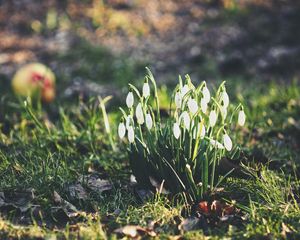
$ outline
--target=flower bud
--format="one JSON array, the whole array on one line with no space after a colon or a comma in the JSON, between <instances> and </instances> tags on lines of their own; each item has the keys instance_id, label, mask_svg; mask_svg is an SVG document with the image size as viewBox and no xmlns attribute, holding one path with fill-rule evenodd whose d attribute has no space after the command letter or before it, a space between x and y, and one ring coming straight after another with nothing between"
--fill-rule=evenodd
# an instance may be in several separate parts
<instances>
[{"instance_id":1,"label":"flower bud","mask_svg":"<svg viewBox=\"0 0 300 240\"><path fill-rule=\"evenodd\" d=\"M181 90L181 97L183 98L189 90L189 88L188 84L185 84Z\"/></svg>"},{"instance_id":2,"label":"flower bud","mask_svg":"<svg viewBox=\"0 0 300 240\"><path fill-rule=\"evenodd\" d=\"M175 122L173 126L173 133L175 138L178 139L179 139L181 132L179 124L176 122Z\"/></svg>"},{"instance_id":3,"label":"flower bud","mask_svg":"<svg viewBox=\"0 0 300 240\"><path fill-rule=\"evenodd\" d=\"M126 133L126 128L124 122L123 121L119 124L118 129L118 134L121 139L124 138L124 137Z\"/></svg>"},{"instance_id":4,"label":"flower bud","mask_svg":"<svg viewBox=\"0 0 300 240\"><path fill-rule=\"evenodd\" d=\"M215 126L217 119L217 115L215 110L213 110L210 112L209 119L209 124L211 127Z\"/></svg>"},{"instance_id":5,"label":"flower bud","mask_svg":"<svg viewBox=\"0 0 300 240\"><path fill-rule=\"evenodd\" d=\"M203 96L207 104L208 103L209 103L211 97L210 94L209 90L205 85L202 91L203 95Z\"/></svg>"},{"instance_id":6,"label":"flower bud","mask_svg":"<svg viewBox=\"0 0 300 240\"><path fill-rule=\"evenodd\" d=\"M204 114L206 113L208 105L205 98L202 98L200 102L201 109Z\"/></svg>"},{"instance_id":7,"label":"flower bud","mask_svg":"<svg viewBox=\"0 0 300 240\"><path fill-rule=\"evenodd\" d=\"M175 97L174 101L175 99L175 102L176 108L180 109L182 104L182 97L180 92L178 92L180 91L176 92Z\"/></svg>"},{"instance_id":8,"label":"flower bud","mask_svg":"<svg viewBox=\"0 0 300 240\"><path fill-rule=\"evenodd\" d=\"M195 114L198 110L198 105L195 99L191 98L190 97L188 101L188 105L189 111L193 114Z\"/></svg>"},{"instance_id":9,"label":"flower bud","mask_svg":"<svg viewBox=\"0 0 300 240\"><path fill-rule=\"evenodd\" d=\"M133 106L134 102L134 97L132 92L130 91L127 96L126 99L126 104L128 108L131 108Z\"/></svg>"},{"instance_id":10,"label":"flower bud","mask_svg":"<svg viewBox=\"0 0 300 240\"><path fill-rule=\"evenodd\" d=\"M134 141L134 130L132 126L129 126L128 131L128 139L130 143L133 143Z\"/></svg>"},{"instance_id":11,"label":"flower bud","mask_svg":"<svg viewBox=\"0 0 300 240\"><path fill-rule=\"evenodd\" d=\"M224 145L227 151L231 151L232 147L232 142L229 136L227 135L229 134L224 134L223 139Z\"/></svg>"},{"instance_id":12,"label":"flower bud","mask_svg":"<svg viewBox=\"0 0 300 240\"><path fill-rule=\"evenodd\" d=\"M246 116L243 110L240 110L238 116L238 123L241 127L242 126L245 124Z\"/></svg>"},{"instance_id":13,"label":"flower bud","mask_svg":"<svg viewBox=\"0 0 300 240\"><path fill-rule=\"evenodd\" d=\"M223 105L226 109L228 107L229 103L229 97L226 91L223 91L221 94L221 100L223 103Z\"/></svg>"},{"instance_id":14,"label":"flower bud","mask_svg":"<svg viewBox=\"0 0 300 240\"><path fill-rule=\"evenodd\" d=\"M136 108L136 116L138 124L142 125L144 122L144 116L142 107L141 103L138 103L137 107Z\"/></svg>"},{"instance_id":15,"label":"flower bud","mask_svg":"<svg viewBox=\"0 0 300 240\"><path fill-rule=\"evenodd\" d=\"M153 123L152 118L150 113L147 113L146 116L146 126L150 131L153 125Z\"/></svg>"},{"instance_id":16,"label":"flower bud","mask_svg":"<svg viewBox=\"0 0 300 240\"><path fill-rule=\"evenodd\" d=\"M143 96L144 98L145 96L145 98L149 96L150 96L150 88L148 82L145 82L143 85L143 90L142 88Z\"/></svg>"},{"instance_id":17,"label":"flower bud","mask_svg":"<svg viewBox=\"0 0 300 240\"><path fill-rule=\"evenodd\" d=\"M187 111L185 111L180 115L180 119L183 119L184 125L187 130L189 130L190 126L190 117Z\"/></svg>"}]
</instances>

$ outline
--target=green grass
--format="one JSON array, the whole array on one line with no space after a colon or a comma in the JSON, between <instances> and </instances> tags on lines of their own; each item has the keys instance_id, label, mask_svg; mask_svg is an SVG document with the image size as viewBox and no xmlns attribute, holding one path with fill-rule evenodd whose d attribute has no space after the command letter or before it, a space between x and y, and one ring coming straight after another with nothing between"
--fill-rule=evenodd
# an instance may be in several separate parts
<instances>
[{"instance_id":1,"label":"green grass","mask_svg":"<svg viewBox=\"0 0 300 240\"><path fill-rule=\"evenodd\" d=\"M1 211L0 226L0 238L32 239L47 238L56 235L58 239L93 239L118 238L113 230L126 225L139 225L146 228L153 221L157 238L166 239L170 236L183 235L185 239L231 239L261 239L265 237L272 239L288 238L293 239L299 238L298 230L300 226L299 187L298 175L300 167L299 151L300 121L300 88L297 82L285 86L274 83L248 83L228 81L229 96L238 96L231 101L243 103L248 117L246 126L241 134L237 134L233 141L241 146L246 156L234 159L236 164L243 164L253 175L246 179L237 178L234 174L222 183L223 191L212 197L224 201L234 201L242 217L241 222L226 221L208 225L208 228L185 232L178 230L179 223L193 211L181 202L161 195L155 195L147 201L142 202L129 182L130 174L125 146L120 143L115 134L119 117L118 112L108 111L115 144L118 148L113 151L105 130L102 113L96 99L92 99L87 102L75 101L69 106L60 101L54 112L40 107L35 103L27 105L11 96L1 104L2 128L0 154L0 191L9 192L34 189L34 204L40 205L42 217L32 213L23 213L30 220L24 223L20 220L22 215L15 209L9 212ZM88 194L85 200L74 200L68 191L67 186L78 181L82 175L89 175L92 171L103 179L110 180L113 185L112 189L101 193L87 189ZM61 223L54 221L51 215L51 207L57 206L52 195L55 190L62 198L72 203L79 210L85 212L83 216ZM164 87L160 92L163 104L167 102L168 90ZM86 190L85 183L81 183ZM115 105L110 109L116 109Z\"/></svg>"}]
</instances>

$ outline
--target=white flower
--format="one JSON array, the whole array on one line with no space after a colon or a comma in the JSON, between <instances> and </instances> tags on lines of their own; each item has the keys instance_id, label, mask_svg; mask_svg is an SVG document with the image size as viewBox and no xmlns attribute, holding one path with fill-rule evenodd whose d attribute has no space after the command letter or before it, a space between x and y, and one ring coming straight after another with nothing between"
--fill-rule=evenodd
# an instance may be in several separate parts
<instances>
[{"instance_id":1,"label":"white flower","mask_svg":"<svg viewBox=\"0 0 300 240\"><path fill-rule=\"evenodd\" d=\"M182 104L182 97L180 92L178 92L180 91L176 92L175 97L175 103L176 107L180 109Z\"/></svg>"},{"instance_id":2,"label":"white flower","mask_svg":"<svg viewBox=\"0 0 300 240\"><path fill-rule=\"evenodd\" d=\"M206 113L208 105L206 99L204 98L202 98L200 102L201 109L203 113Z\"/></svg>"},{"instance_id":3,"label":"white flower","mask_svg":"<svg viewBox=\"0 0 300 240\"><path fill-rule=\"evenodd\" d=\"M223 91L221 94L221 100L223 103L223 105L226 109L228 107L229 103L229 97L226 91Z\"/></svg>"},{"instance_id":4,"label":"white flower","mask_svg":"<svg viewBox=\"0 0 300 240\"><path fill-rule=\"evenodd\" d=\"M211 139L210 140L211 145L213 145L213 146L218 148L219 149L224 149L224 146L219 142L215 140Z\"/></svg>"},{"instance_id":5,"label":"white flower","mask_svg":"<svg viewBox=\"0 0 300 240\"><path fill-rule=\"evenodd\" d=\"M134 141L134 130L132 126L129 126L128 131L128 139L130 143L133 143Z\"/></svg>"},{"instance_id":6,"label":"white flower","mask_svg":"<svg viewBox=\"0 0 300 240\"><path fill-rule=\"evenodd\" d=\"M221 113L224 119L226 118L227 114L227 108L225 106L221 106L221 110L220 108L221 112Z\"/></svg>"},{"instance_id":7,"label":"white flower","mask_svg":"<svg viewBox=\"0 0 300 240\"><path fill-rule=\"evenodd\" d=\"M203 96L206 102L209 103L211 97L210 94L209 90L205 85L202 91L203 95Z\"/></svg>"},{"instance_id":8,"label":"white flower","mask_svg":"<svg viewBox=\"0 0 300 240\"><path fill-rule=\"evenodd\" d=\"M178 123L176 121L173 126L173 133L175 138L178 139L180 137L181 131Z\"/></svg>"},{"instance_id":9,"label":"white flower","mask_svg":"<svg viewBox=\"0 0 300 240\"><path fill-rule=\"evenodd\" d=\"M217 119L217 115L215 110L213 110L210 112L209 119L209 124L211 127L215 126Z\"/></svg>"},{"instance_id":10,"label":"white flower","mask_svg":"<svg viewBox=\"0 0 300 240\"><path fill-rule=\"evenodd\" d=\"M201 130L200 137L202 140L205 136L206 132L205 126L203 124L201 128L200 126Z\"/></svg>"},{"instance_id":11,"label":"white flower","mask_svg":"<svg viewBox=\"0 0 300 240\"><path fill-rule=\"evenodd\" d=\"M126 99L126 104L128 108L131 108L133 106L134 102L134 97L132 92L130 91L127 96Z\"/></svg>"},{"instance_id":12,"label":"white flower","mask_svg":"<svg viewBox=\"0 0 300 240\"><path fill-rule=\"evenodd\" d=\"M242 126L245 124L246 116L243 110L240 110L238 116L238 123L241 127Z\"/></svg>"},{"instance_id":13,"label":"white flower","mask_svg":"<svg viewBox=\"0 0 300 240\"><path fill-rule=\"evenodd\" d=\"M227 135L229 134L225 134L223 137L223 139L224 145L227 151L231 151L232 147L232 142L229 136Z\"/></svg>"},{"instance_id":14,"label":"white flower","mask_svg":"<svg viewBox=\"0 0 300 240\"><path fill-rule=\"evenodd\" d=\"M121 139L124 138L124 137L126 133L126 128L124 123L122 122L121 122L118 127L118 134Z\"/></svg>"},{"instance_id":15,"label":"white flower","mask_svg":"<svg viewBox=\"0 0 300 240\"><path fill-rule=\"evenodd\" d=\"M187 111L184 111L180 116L179 120L180 119L183 119L184 125L187 130L189 130L190 126L190 117Z\"/></svg>"},{"instance_id":16,"label":"white flower","mask_svg":"<svg viewBox=\"0 0 300 240\"><path fill-rule=\"evenodd\" d=\"M138 103L137 107L136 108L136 112L135 112L138 124L140 124L140 125L144 123L144 116L142 107L141 103Z\"/></svg>"},{"instance_id":17,"label":"white flower","mask_svg":"<svg viewBox=\"0 0 300 240\"><path fill-rule=\"evenodd\" d=\"M148 82L145 82L143 85L143 90L142 88L143 96L144 98L145 96L145 98L149 96L150 96L150 88Z\"/></svg>"},{"instance_id":18,"label":"white flower","mask_svg":"<svg viewBox=\"0 0 300 240\"><path fill-rule=\"evenodd\" d=\"M133 124L133 120L131 116L129 114L126 118L126 123L125 123L127 131L129 128L129 126Z\"/></svg>"},{"instance_id":19,"label":"white flower","mask_svg":"<svg viewBox=\"0 0 300 240\"><path fill-rule=\"evenodd\" d=\"M149 112L148 114L147 112L146 117L146 121L145 119L146 123L146 127L150 130L152 128L153 124L152 118Z\"/></svg>"},{"instance_id":20,"label":"white flower","mask_svg":"<svg viewBox=\"0 0 300 240\"><path fill-rule=\"evenodd\" d=\"M189 111L193 114L195 114L198 110L198 105L195 99L191 98L190 97L188 101L188 105Z\"/></svg>"},{"instance_id":21,"label":"white flower","mask_svg":"<svg viewBox=\"0 0 300 240\"><path fill-rule=\"evenodd\" d=\"M181 97L183 98L189 90L189 87L186 83L181 90Z\"/></svg>"},{"instance_id":22,"label":"white flower","mask_svg":"<svg viewBox=\"0 0 300 240\"><path fill-rule=\"evenodd\" d=\"M206 131L205 127L203 124L201 128L201 124L199 123L197 128L194 128L193 133L193 139L197 139L196 138L199 130L201 129L200 135L200 139L203 139L205 137Z\"/></svg>"}]
</instances>

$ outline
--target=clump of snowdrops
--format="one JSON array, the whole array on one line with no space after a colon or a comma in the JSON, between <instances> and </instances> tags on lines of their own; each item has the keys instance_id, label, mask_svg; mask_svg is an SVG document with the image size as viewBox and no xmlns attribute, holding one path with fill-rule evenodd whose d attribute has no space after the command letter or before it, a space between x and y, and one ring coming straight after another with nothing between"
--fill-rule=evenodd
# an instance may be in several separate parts
<instances>
[{"instance_id":1,"label":"clump of snowdrops","mask_svg":"<svg viewBox=\"0 0 300 240\"><path fill-rule=\"evenodd\" d=\"M123 115L118 128L118 136L128 143L128 152L131 168L138 183L144 187L158 187L174 194L182 192L188 201L196 201L202 198L204 194L211 192L228 174L220 177L216 169L221 158L234 149L234 144L231 139L229 132L233 129L237 130L236 124L243 126L246 118L243 107L240 103L237 107L231 107L224 81L212 96L205 81L197 87L193 85L188 74L184 82L179 77L179 82L172 95L168 117L161 118L156 82L149 69L141 92L134 86L129 83L129 92L126 98L127 110L120 108Z\"/></svg>"}]
</instances>

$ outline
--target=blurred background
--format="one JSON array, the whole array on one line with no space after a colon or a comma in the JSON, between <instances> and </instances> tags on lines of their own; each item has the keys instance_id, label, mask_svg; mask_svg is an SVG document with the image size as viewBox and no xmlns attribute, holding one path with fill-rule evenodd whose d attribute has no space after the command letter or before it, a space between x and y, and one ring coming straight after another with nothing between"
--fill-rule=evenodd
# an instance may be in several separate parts
<instances>
[{"instance_id":1,"label":"blurred background","mask_svg":"<svg viewBox=\"0 0 300 240\"><path fill-rule=\"evenodd\" d=\"M40 62L50 67L57 76L57 97L64 98L80 94L86 95L105 94L112 92L119 87L125 88L128 82L141 82L145 73L144 67L149 66L160 83L176 84L178 74L189 73L194 81L210 81L228 79L232 81L271 81L288 82L299 76L300 71L300 2L293 0L126 0L50 0L46 1L36 0L0 0L0 94L7 93L12 76L19 67L30 62Z\"/></svg>"}]
</instances>

